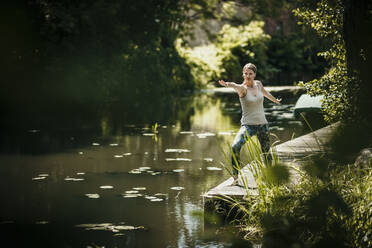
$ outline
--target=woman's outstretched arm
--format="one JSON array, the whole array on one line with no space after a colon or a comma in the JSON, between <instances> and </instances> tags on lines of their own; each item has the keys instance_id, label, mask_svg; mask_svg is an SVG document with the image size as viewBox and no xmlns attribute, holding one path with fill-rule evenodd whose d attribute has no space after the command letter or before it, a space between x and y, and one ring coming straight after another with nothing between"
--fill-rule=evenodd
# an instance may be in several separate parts
<instances>
[{"instance_id":1,"label":"woman's outstretched arm","mask_svg":"<svg viewBox=\"0 0 372 248\"><path fill-rule=\"evenodd\" d=\"M233 82L226 82L223 80L218 80L219 84L225 87L229 87L234 89L238 94L241 98L242 97L245 95L245 88L242 86Z\"/></svg>"},{"instance_id":2,"label":"woman's outstretched arm","mask_svg":"<svg viewBox=\"0 0 372 248\"><path fill-rule=\"evenodd\" d=\"M273 96L272 95L270 92L266 91L261 82L259 81L257 81L259 86L260 86L262 92L265 97L273 102L277 104L281 104L282 99L278 99Z\"/></svg>"}]
</instances>

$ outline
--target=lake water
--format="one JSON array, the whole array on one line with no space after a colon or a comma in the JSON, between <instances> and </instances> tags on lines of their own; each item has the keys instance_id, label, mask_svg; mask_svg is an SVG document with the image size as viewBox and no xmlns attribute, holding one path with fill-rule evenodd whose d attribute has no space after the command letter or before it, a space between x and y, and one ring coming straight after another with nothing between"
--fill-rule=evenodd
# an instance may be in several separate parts
<instances>
[{"instance_id":1,"label":"lake water","mask_svg":"<svg viewBox=\"0 0 372 248\"><path fill-rule=\"evenodd\" d=\"M2 178L0 182L0 225L2 236L2 242L9 241L13 243L12 247L226 247L232 246L232 241L224 236L209 231L204 227L202 194L226 179L230 176L220 163L227 163L219 147L226 151L239 128L240 110L238 98L234 96L217 96L202 94L180 98L166 111L146 119L140 117L144 112L130 113L137 116L119 118L120 107L116 107L115 111L102 114L93 124L88 121L57 125L52 121L25 123L21 128L15 127L1 134L0 174ZM273 135L272 142L278 140L282 142L307 132L301 122L293 119L292 110L294 103L293 98L276 107L265 101L266 111ZM151 127L158 122L157 133ZM152 113L146 112L148 118Z\"/></svg>"}]
</instances>

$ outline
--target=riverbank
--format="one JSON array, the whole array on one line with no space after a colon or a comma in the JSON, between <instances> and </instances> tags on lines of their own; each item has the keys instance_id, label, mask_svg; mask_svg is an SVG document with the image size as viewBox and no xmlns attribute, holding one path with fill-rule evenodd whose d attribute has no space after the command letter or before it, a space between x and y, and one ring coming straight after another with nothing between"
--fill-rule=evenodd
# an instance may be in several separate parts
<instances>
[{"instance_id":1,"label":"riverbank","mask_svg":"<svg viewBox=\"0 0 372 248\"><path fill-rule=\"evenodd\" d=\"M260 171L249 170L257 161L249 164L242 170L244 187L227 186L232 182L231 178L206 193L204 197L206 224L233 223L238 229L241 236L260 247L292 247L297 244L301 244L301 247L328 247L332 246L343 247L370 247L371 243L372 211L370 207L372 200L372 173L369 162L362 164L358 164L361 154L354 164L346 164L332 160L330 151L334 153L328 142L334 139L333 134L339 131L338 124L334 124L274 147L276 154L282 159L273 166L254 167ZM216 223L210 222L211 218Z\"/></svg>"}]
</instances>

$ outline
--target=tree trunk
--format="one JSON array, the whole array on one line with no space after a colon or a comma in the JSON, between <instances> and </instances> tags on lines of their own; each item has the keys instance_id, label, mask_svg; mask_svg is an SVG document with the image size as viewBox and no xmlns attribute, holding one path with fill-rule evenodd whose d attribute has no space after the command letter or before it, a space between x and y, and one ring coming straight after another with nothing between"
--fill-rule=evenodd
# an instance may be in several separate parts
<instances>
[{"instance_id":1,"label":"tree trunk","mask_svg":"<svg viewBox=\"0 0 372 248\"><path fill-rule=\"evenodd\" d=\"M372 34L371 30L372 24L372 13L371 15L372 3L368 0L343 0L344 10L343 22L344 38L346 50L346 55L347 67L349 76L356 76L358 80L355 80L355 84L350 86L356 89L355 101L358 117L370 121L372 120L372 98L370 94L372 93Z\"/></svg>"}]
</instances>

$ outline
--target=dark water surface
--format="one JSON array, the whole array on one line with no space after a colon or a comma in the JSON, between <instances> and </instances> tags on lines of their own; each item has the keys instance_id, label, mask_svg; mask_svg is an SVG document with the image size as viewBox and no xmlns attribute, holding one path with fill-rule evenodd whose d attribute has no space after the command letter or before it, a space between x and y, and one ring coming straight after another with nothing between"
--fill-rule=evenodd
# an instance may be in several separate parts
<instances>
[{"instance_id":1,"label":"dark water surface","mask_svg":"<svg viewBox=\"0 0 372 248\"><path fill-rule=\"evenodd\" d=\"M3 241L12 242L14 247L230 247L232 242L204 228L202 194L228 178L229 174L222 166L220 162L227 163L218 146L227 151L227 143L231 143L239 128L240 110L238 99L230 96L218 97L203 95L196 95L176 99L175 104L162 112L152 114L144 111L132 112L133 118L120 116L120 106L111 111L103 112L99 119L88 121L66 121L67 116L62 123L55 121L26 121L20 126L8 127L1 135L0 174L2 178L0 182L0 225ZM271 126L272 141L279 140L283 142L307 132L300 121L293 120L292 110L295 100L291 100L278 107L265 101L267 116ZM156 136L151 128L157 121L158 125Z\"/></svg>"}]
</instances>

